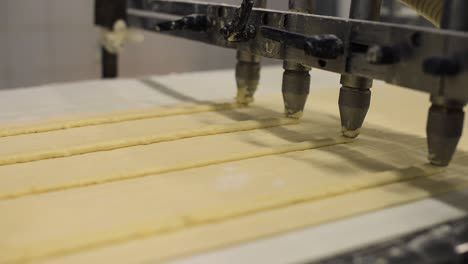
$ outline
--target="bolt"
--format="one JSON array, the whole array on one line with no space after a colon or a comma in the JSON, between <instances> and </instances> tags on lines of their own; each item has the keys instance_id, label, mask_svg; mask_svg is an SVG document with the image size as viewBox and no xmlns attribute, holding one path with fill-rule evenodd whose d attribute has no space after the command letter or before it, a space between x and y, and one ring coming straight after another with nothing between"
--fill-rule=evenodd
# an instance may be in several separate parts
<instances>
[{"instance_id":1,"label":"bolt","mask_svg":"<svg viewBox=\"0 0 468 264\"><path fill-rule=\"evenodd\" d=\"M372 64L392 64L398 61L398 57L395 52L393 48L383 46L375 45L368 49L366 56L367 61Z\"/></svg>"}]
</instances>

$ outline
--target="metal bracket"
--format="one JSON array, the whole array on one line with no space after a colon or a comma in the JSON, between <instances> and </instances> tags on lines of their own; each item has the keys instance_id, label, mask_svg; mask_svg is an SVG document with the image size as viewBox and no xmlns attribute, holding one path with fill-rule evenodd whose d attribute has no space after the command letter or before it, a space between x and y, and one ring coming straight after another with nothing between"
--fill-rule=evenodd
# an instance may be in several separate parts
<instances>
[{"instance_id":1,"label":"metal bracket","mask_svg":"<svg viewBox=\"0 0 468 264\"><path fill-rule=\"evenodd\" d=\"M263 37L289 45L303 50L306 54L317 58L326 59L335 59L344 54L344 44L342 40L336 36L331 34L318 35L312 36L307 36L302 34L290 32L286 30L279 29L267 26L263 26L260 31Z\"/></svg>"},{"instance_id":2,"label":"metal bracket","mask_svg":"<svg viewBox=\"0 0 468 264\"><path fill-rule=\"evenodd\" d=\"M255 37L257 29L254 25L249 25L248 23L254 4L254 0L244 0L239 9L236 10L233 20L221 29L220 32L228 42L242 42L247 41Z\"/></svg>"}]
</instances>

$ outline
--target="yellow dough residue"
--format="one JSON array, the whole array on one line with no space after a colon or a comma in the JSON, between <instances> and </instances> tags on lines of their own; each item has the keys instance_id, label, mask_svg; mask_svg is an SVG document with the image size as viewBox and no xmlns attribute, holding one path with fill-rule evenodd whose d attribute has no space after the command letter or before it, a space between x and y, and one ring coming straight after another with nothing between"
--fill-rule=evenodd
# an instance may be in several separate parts
<instances>
[{"instance_id":1,"label":"yellow dough residue","mask_svg":"<svg viewBox=\"0 0 468 264\"><path fill-rule=\"evenodd\" d=\"M142 136L134 138L130 138L106 142L100 142L96 144L81 145L60 149L54 149L30 153L22 153L8 156L0 157L0 165L6 165L29 162L47 159L68 157L76 155L101 151L106 151L135 146L153 144L187 138L243 131L279 126L286 125L297 124L299 121L285 118L277 119L255 120L249 121L242 121L231 124L205 126L197 129L186 131L178 131L170 132L166 134Z\"/></svg>"},{"instance_id":2,"label":"yellow dough residue","mask_svg":"<svg viewBox=\"0 0 468 264\"><path fill-rule=\"evenodd\" d=\"M87 126L91 126L115 123L128 121L170 116L190 114L204 112L237 109L243 107L242 105L231 103L221 103L219 104L201 104L190 106L181 106L166 108L160 108L129 112L105 114L104 115L85 118L84 117L66 120L57 120L39 123L34 125L29 124L25 125L19 125L7 127L0 127L0 137L5 137L26 134L40 133Z\"/></svg>"}]
</instances>

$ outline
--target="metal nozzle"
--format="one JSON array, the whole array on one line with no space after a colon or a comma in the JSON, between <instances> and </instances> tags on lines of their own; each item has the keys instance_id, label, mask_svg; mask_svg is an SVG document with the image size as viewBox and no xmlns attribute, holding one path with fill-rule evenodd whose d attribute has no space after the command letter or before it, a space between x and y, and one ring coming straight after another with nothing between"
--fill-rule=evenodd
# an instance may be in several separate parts
<instances>
[{"instance_id":1,"label":"metal nozzle","mask_svg":"<svg viewBox=\"0 0 468 264\"><path fill-rule=\"evenodd\" d=\"M240 104L251 104L254 100L254 95L257 89L259 83L260 77L261 63L261 57L248 53L249 52L238 51L237 56L238 61L236 67L235 76L236 74L237 91L236 102Z\"/></svg>"},{"instance_id":2,"label":"metal nozzle","mask_svg":"<svg viewBox=\"0 0 468 264\"><path fill-rule=\"evenodd\" d=\"M428 120L426 129L430 163L436 166L447 166L450 162L455 152L463 130L464 116L463 107L453 107L453 108L443 105L433 104L429 111Z\"/></svg>"},{"instance_id":3,"label":"metal nozzle","mask_svg":"<svg viewBox=\"0 0 468 264\"><path fill-rule=\"evenodd\" d=\"M358 136L370 106L371 95L372 79L365 78L360 76L342 75L340 81L342 85L339 97L339 107L342 129L342 133L344 137L354 138ZM380 12L381 0L352 0L350 11L350 18L366 20L378 20L380 16ZM371 59L375 59L372 56Z\"/></svg>"},{"instance_id":4,"label":"metal nozzle","mask_svg":"<svg viewBox=\"0 0 468 264\"><path fill-rule=\"evenodd\" d=\"M260 77L260 67L261 69L260 63L252 62L245 62L239 61L236 66L236 75L237 91L236 102L240 104L251 104L254 100L254 95L257 89Z\"/></svg>"},{"instance_id":5,"label":"metal nozzle","mask_svg":"<svg viewBox=\"0 0 468 264\"><path fill-rule=\"evenodd\" d=\"M341 120L342 129L342 133L345 137L354 138L358 136L368 111L370 104L371 97L371 93L370 89L361 90L344 86L342 86L340 90L339 101L339 109Z\"/></svg>"},{"instance_id":6,"label":"metal nozzle","mask_svg":"<svg viewBox=\"0 0 468 264\"><path fill-rule=\"evenodd\" d=\"M261 62L261 57L252 54L248 52L237 50L237 61L235 72L237 88L236 102L239 104L248 105L254 101L254 95L258 87L259 82L260 78ZM251 10L252 6L262 8L266 7L267 0L246 1L244 0L242 5L238 12L239 17L240 21L242 16L245 24L247 23ZM244 12L244 16L240 15ZM228 35L227 34L229 40L229 33Z\"/></svg>"},{"instance_id":7,"label":"metal nozzle","mask_svg":"<svg viewBox=\"0 0 468 264\"><path fill-rule=\"evenodd\" d=\"M284 69L282 85L282 90L285 112L286 117L301 119L309 92L310 86L310 77L309 72L311 68L292 62L284 61L283 67ZM289 0L289 11L305 13L312 13L314 8L314 0ZM286 28L287 31L293 31L304 29L305 25L293 16L288 18L288 22ZM291 52L286 48L285 53Z\"/></svg>"},{"instance_id":8,"label":"metal nozzle","mask_svg":"<svg viewBox=\"0 0 468 264\"><path fill-rule=\"evenodd\" d=\"M340 115L342 128L342 133L344 137L354 138L358 136L370 106L371 96L370 88L372 87L372 80L366 78L354 76L342 75L341 82L342 86L340 90L339 99L339 103L338 101Z\"/></svg>"},{"instance_id":9,"label":"metal nozzle","mask_svg":"<svg viewBox=\"0 0 468 264\"><path fill-rule=\"evenodd\" d=\"M464 115L463 107L467 102L460 102L452 101L437 95L431 96L432 105L429 110L427 125L426 130L429 155L429 159L430 163L436 166L447 166L450 162L455 152L463 131ZM453 0L444 2L444 12L442 20L442 28L457 30L468 30L468 20L466 14L467 0ZM451 72L439 72L435 71L434 73L448 76ZM437 68L446 70L440 65ZM437 64L441 64L440 60Z\"/></svg>"},{"instance_id":10,"label":"metal nozzle","mask_svg":"<svg viewBox=\"0 0 468 264\"><path fill-rule=\"evenodd\" d=\"M285 71L283 75L282 89L284 105L285 109L285 116L293 118L298 118L302 117L302 116L309 92L310 86L310 78L309 69L297 64L295 65L295 69L288 69L288 63L285 63Z\"/></svg>"}]
</instances>

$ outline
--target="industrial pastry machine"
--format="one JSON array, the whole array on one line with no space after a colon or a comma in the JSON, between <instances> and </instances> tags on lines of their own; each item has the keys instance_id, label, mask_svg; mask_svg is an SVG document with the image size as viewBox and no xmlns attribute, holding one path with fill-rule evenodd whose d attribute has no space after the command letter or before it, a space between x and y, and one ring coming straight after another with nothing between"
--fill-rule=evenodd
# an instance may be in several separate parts
<instances>
[{"instance_id":1,"label":"industrial pastry machine","mask_svg":"<svg viewBox=\"0 0 468 264\"><path fill-rule=\"evenodd\" d=\"M371 102L371 90L374 79L427 93L432 105L428 111L427 124L427 140L429 162L435 166L448 166L455 152L462 133L464 118L464 107L468 101L468 26L468 0L405 1L410 2L426 2L416 7L423 9L430 5L440 5L440 12L432 17L440 28L420 27L378 22L380 16L381 0L351 0L350 19L315 15L313 0L289 0L289 12L266 9L266 0L244 0L240 6L185 0L96 0L95 24L112 32L117 21L125 21L126 25L151 32L169 35L237 50L236 80L238 89L236 99L239 104L248 104L252 102L260 77L262 57L284 61L282 91L286 117L300 118L308 97L310 84L309 72L313 67L342 75L338 101L343 136L353 138L358 137ZM412 261L399 263L426 263L419 250L408 249L407 244L419 237L424 236L419 241L433 241L437 234L443 234L444 246L435 248L449 248L444 256L452 261L431 263L466 263L466 255L468 251L461 241L467 241L466 220L447 224L445 229L439 227L427 231L426 236L419 234L402 238L382 246L355 253L356 263L395 263L391 262L358 262L362 258L374 256L372 252L380 252L377 256L394 256L398 250L405 258L413 256ZM103 78L117 77L118 54L102 47ZM326 261L326 263L352 263L349 255ZM445 239L445 235L457 236ZM395 100L394 105L398 107L399 102Z\"/></svg>"},{"instance_id":2,"label":"industrial pastry machine","mask_svg":"<svg viewBox=\"0 0 468 264\"><path fill-rule=\"evenodd\" d=\"M373 79L429 93L432 103L427 120L427 138L430 163L439 166L445 166L449 164L461 136L464 118L463 108L468 100L468 93L465 87L468 82L468 34L464 32L468 27L468 2L461 0L447 0L440 23L441 29L437 29L376 22L379 17L381 0L353 0L351 4L350 19L313 15L313 0L289 0L289 13L265 9L266 0L246 0L239 6L188 1L146 0L96 1L96 25L112 29L117 20L125 20L130 26L237 50L236 80L238 85L237 102L247 104L252 101L260 76L260 62L262 57L284 60L284 71L282 89L286 115L295 118L300 117L307 99L310 82L309 69L317 68L342 74L339 102L343 136L357 137L370 105ZM115 77L117 73L117 55L103 50L103 77Z\"/></svg>"}]
</instances>

